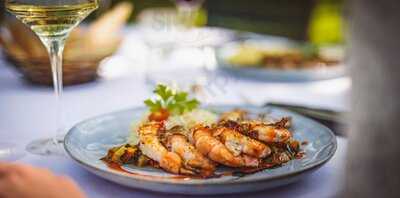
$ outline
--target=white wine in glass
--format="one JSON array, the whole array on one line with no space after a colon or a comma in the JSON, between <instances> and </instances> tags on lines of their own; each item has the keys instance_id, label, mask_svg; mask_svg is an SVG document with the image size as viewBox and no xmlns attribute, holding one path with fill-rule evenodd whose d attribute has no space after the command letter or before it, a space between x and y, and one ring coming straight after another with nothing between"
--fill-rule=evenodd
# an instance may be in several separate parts
<instances>
[{"instance_id":1,"label":"white wine in glass","mask_svg":"<svg viewBox=\"0 0 400 198\"><path fill-rule=\"evenodd\" d=\"M98 0L6 0L5 3L6 9L13 14L20 20L35 32L45 46L49 54L52 71L53 84L57 100L57 119L56 117L57 133L51 138L34 141L27 146L27 150L32 153L42 155L63 154L62 145L65 129L62 124L62 104L59 103L62 95L63 86L62 79L62 57L65 41L72 29L76 26L93 11L98 8Z\"/></svg>"}]
</instances>

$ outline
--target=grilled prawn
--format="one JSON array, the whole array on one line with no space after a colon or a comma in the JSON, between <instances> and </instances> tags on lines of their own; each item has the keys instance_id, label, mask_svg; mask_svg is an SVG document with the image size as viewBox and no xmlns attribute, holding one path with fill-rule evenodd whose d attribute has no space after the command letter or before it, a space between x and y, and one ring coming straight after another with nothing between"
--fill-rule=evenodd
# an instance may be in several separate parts
<instances>
[{"instance_id":1,"label":"grilled prawn","mask_svg":"<svg viewBox=\"0 0 400 198\"><path fill-rule=\"evenodd\" d=\"M244 110L238 109L234 109L234 110L226 112L223 113L220 118L220 121L234 121L236 122L244 120L247 116L248 112Z\"/></svg>"},{"instance_id":2,"label":"grilled prawn","mask_svg":"<svg viewBox=\"0 0 400 198\"><path fill-rule=\"evenodd\" d=\"M247 130L245 131L245 135L247 135L251 137L252 138L268 143L279 143L288 141L292 136L291 132L287 129L283 127L284 123L278 121L279 125L275 124L268 124L260 122L245 122L241 124L246 126Z\"/></svg>"},{"instance_id":3,"label":"grilled prawn","mask_svg":"<svg viewBox=\"0 0 400 198\"><path fill-rule=\"evenodd\" d=\"M210 128L206 127L200 125L194 128L190 135L191 137L189 138L195 146L198 151L212 160L227 166L234 167L240 167L245 166L245 160L239 156L235 156L230 152L228 148L212 135Z\"/></svg>"},{"instance_id":4,"label":"grilled prawn","mask_svg":"<svg viewBox=\"0 0 400 198\"><path fill-rule=\"evenodd\" d=\"M210 176L214 173L215 167L213 163L208 159L205 157L198 151L196 149L192 144L190 144L185 136L181 134L170 134L165 138L166 140L166 144L170 151L175 153L179 155L182 159L185 165L185 167L193 171L194 172L206 177Z\"/></svg>"},{"instance_id":5,"label":"grilled prawn","mask_svg":"<svg viewBox=\"0 0 400 198\"><path fill-rule=\"evenodd\" d=\"M232 127L238 128L240 132L247 136L268 143L281 142L285 142L291 138L291 134L287 127L290 126L290 118L283 118L279 121L275 123L271 124L260 121L253 120L251 121L246 121L248 112L238 109L230 111L226 112L221 115L219 124L226 125Z\"/></svg>"},{"instance_id":6,"label":"grilled prawn","mask_svg":"<svg viewBox=\"0 0 400 198\"><path fill-rule=\"evenodd\" d=\"M246 154L253 157L258 158L264 158L269 155L271 154L271 149L266 145L254 139L248 137L240 133L233 129L226 127L217 127L215 131L214 132L214 136L218 136L220 139L231 152L236 156L238 156L242 154Z\"/></svg>"},{"instance_id":7,"label":"grilled prawn","mask_svg":"<svg viewBox=\"0 0 400 198\"><path fill-rule=\"evenodd\" d=\"M157 122L150 122L143 125L138 129L139 137L139 147L144 155L155 161L159 163L160 167L169 172L177 174L182 173L187 173L187 170L183 169L183 164L181 159L176 153L170 152L164 147L159 140L158 135L158 131L162 128L162 124Z\"/></svg>"}]
</instances>

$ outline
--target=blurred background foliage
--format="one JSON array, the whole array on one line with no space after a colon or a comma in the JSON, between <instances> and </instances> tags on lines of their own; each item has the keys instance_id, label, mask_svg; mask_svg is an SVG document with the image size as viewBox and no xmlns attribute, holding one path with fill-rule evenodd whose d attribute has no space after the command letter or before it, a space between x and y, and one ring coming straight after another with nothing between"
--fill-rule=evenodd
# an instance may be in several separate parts
<instances>
[{"instance_id":1,"label":"blurred background foliage","mask_svg":"<svg viewBox=\"0 0 400 198\"><path fill-rule=\"evenodd\" d=\"M200 25L205 24L209 26L216 26L267 34L286 36L295 39L309 41L316 44L340 44L344 42L343 29L343 0L253 0L249 1L237 0L206 0L197 18L196 24ZM134 22L138 14L144 9L156 7L174 7L173 1L163 0L131 0L135 6L135 10L130 21ZM123 0L113 0L114 4Z\"/></svg>"},{"instance_id":2,"label":"blurred background foliage","mask_svg":"<svg viewBox=\"0 0 400 198\"><path fill-rule=\"evenodd\" d=\"M222 27L267 34L284 36L298 40L309 41L315 44L341 44L344 42L343 29L344 24L343 13L343 0L253 0L249 1L237 0L206 0L202 8L197 15L195 24L199 26L205 25ZM130 19L130 23L135 23L140 12L146 9L160 7L174 7L174 2L167 0L100 0L103 6L100 12L122 1L129 1L134 4L135 9ZM93 14L92 19L97 16ZM1 1L2 7L4 1Z\"/></svg>"}]
</instances>

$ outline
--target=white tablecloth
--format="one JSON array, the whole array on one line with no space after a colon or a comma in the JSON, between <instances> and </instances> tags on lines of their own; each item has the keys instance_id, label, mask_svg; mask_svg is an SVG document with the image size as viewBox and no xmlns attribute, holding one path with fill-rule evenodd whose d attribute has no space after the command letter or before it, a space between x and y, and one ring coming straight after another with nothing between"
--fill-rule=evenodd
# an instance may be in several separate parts
<instances>
[{"instance_id":1,"label":"white tablecloth","mask_svg":"<svg viewBox=\"0 0 400 198\"><path fill-rule=\"evenodd\" d=\"M142 101L151 95L149 86L145 84L141 67L143 63L136 61L132 48L136 41L134 34L127 39L118 55L105 62L105 68L124 71L122 75L107 75L95 82L66 88L64 98L65 111L67 116L66 123L70 126L83 119L116 110L143 105ZM18 142L22 146L33 140L54 135L55 125L55 99L51 87L30 85L20 78L16 71L7 65L4 61L0 61L0 141ZM237 104L247 102L258 104L271 100L289 102L300 104L310 105L342 110L347 108L347 96L350 86L350 81L346 78L318 82L298 83L268 83L231 79L224 81L224 93L208 99L208 103L233 103ZM59 174L67 174L77 181L89 197L177 197L170 195L166 195L126 188L99 178L87 172L67 157L44 157L27 154L17 161L48 168ZM340 189L340 180L345 160L346 139L338 138L339 145L336 154L331 161L310 176L300 182L272 190L246 195L246 197L333 197ZM231 197L240 197L244 195L237 195ZM166 75L174 75L173 72Z\"/></svg>"}]
</instances>

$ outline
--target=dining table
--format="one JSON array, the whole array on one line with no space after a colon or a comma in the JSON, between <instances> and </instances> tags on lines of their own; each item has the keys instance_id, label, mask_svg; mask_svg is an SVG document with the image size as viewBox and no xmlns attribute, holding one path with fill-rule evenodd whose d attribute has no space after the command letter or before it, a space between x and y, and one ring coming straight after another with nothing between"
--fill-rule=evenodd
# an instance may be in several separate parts
<instances>
[{"instance_id":1,"label":"dining table","mask_svg":"<svg viewBox=\"0 0 400 198\"><path fill-rule=\"evenodd\" d=\"M139 31L133 29L124 32L125 38L120 48L114 55L102 61L99 70L99 78L93 82L65 87L62 101L65 117L64 121L67 128L81 121L97 115L134 107L143 106L143 101L152 96L152 90L158 81L177 78L183 81L179 83L185 85L200 75L206 78L203 84L206 95L202 99L207 104L249 104L259 106L272 101L340 111L348 111L349 95L351 88L351 80L347 77L326 80L299 82L282 82L260 81L232 76L218 69L214 60L204 61L213 52L213 48L190 48L182 50L176 50L168 59L149 70L146 66L146 45L143 41ZM100 178L90 173L66 155L58 156L42 156L31 154L23 149L32 140L54 136L56 129L56 100L52 86L34 85L26 81L17 69L8 62L4 56L0 56L0 140L17 144L18 154L7 160L17 163L22 163L49 169L59 175L66 175L74 179L87 195L92 198L111 197L135 197L140 198L185 197L185 195L164 194L125 187ZM203 196L201 197L235 197L308 198L313 197L317 198L334 197L342 190L343 178L346 162L346 151L348 142L346 137L337 136L338 147L334 157L316 171L297 182L283 186L252 193Z\"/></svg>"}]
</instances>

